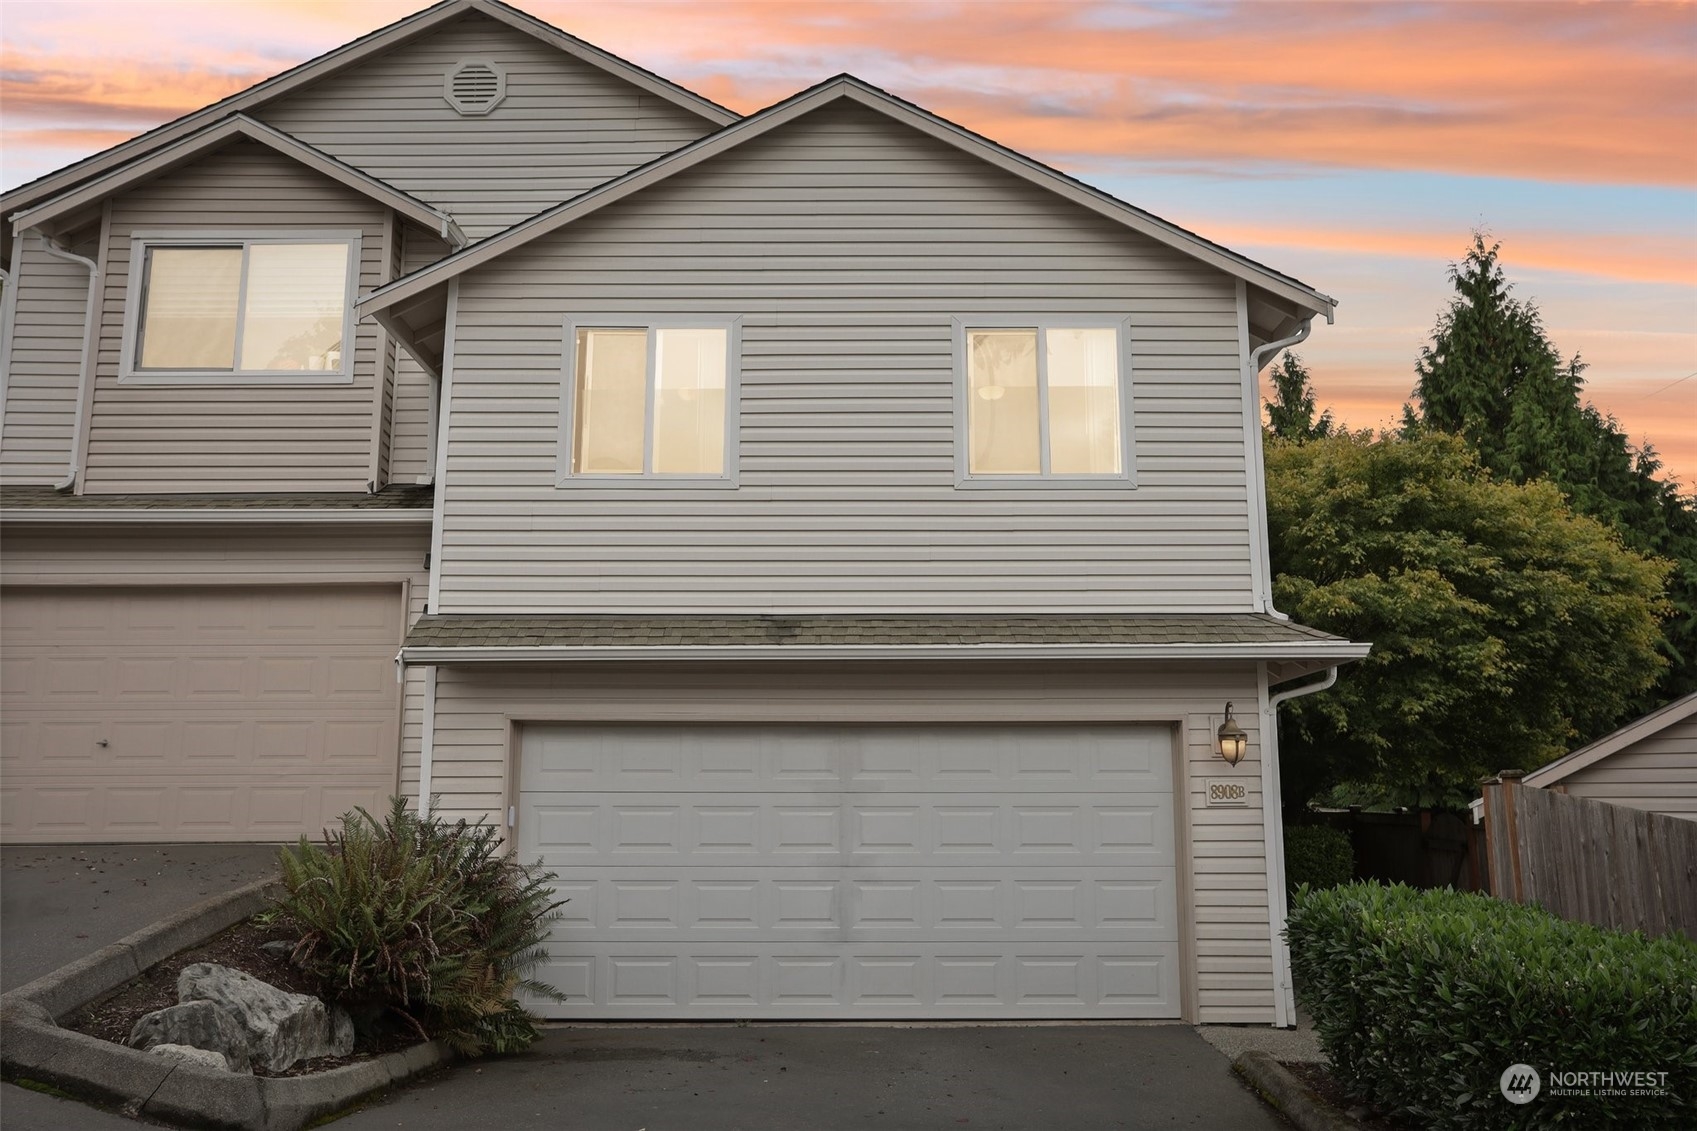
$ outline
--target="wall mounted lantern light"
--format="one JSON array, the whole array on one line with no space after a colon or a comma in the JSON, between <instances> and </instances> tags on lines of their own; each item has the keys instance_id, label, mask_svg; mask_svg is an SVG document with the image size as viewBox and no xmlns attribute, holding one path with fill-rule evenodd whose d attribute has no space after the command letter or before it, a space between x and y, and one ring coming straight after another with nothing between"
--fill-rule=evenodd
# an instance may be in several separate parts
<instances>
[{"instance_id":1,"label":"wall mounted lantern light","mask_svg":"<svg viewBox=\"0 0 1697 1131\"><path fill-rule=\"evenodd\" d=\"M1247 750L1247 734L1237 723L1232 714L1232 704L1228 702L1225 709L1225 720L1217 730L1217 751L1227 764L1235 766L1243 759Z\"/></svg>"}]
</instances>

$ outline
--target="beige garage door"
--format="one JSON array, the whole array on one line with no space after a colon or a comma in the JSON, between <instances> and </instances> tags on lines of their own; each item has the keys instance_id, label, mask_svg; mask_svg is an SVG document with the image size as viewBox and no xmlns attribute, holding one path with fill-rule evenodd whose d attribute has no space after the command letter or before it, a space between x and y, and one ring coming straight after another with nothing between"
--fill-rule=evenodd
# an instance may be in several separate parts
<instances>
[{"instance_id":1,"label":"beige garage door","mask_svg":"<svg viewBox=\"0 0 1697 1131\"><path fill-rule=\"evenodd\" d=\"M1179 1016L1179 945L1170 730L1164 726L1105 725L528 726L523 730L518 838L523 859L542 859L564 904L537 976L562 992L564 1001L532 1003L544 1016L577 1019L817 1019L1170 1018Z\"/></svg>"},{"instance_id":2,"label":"beige garage door","mask_svg":"<svg viewBox=\"0 0 1697 1131\"><path fill-rule=\"evenodd\" d=\"M0 604L0 835L10 843L279 840L310 834L355 805L380 806L396 788L399 704L393 661L404 625L399 589L374 586L295 586L267 588L6 589Z\"/></svg>"}]
</instances>

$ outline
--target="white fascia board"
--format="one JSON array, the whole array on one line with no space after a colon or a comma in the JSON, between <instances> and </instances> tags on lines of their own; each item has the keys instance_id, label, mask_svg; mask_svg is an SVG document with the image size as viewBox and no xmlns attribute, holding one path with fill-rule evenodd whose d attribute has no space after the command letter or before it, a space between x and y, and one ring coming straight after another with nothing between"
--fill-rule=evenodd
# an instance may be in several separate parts
<instances>
[{"instance_id":1,"label":"white fascia board","mask_svg":"<svg viewBox=\"0 0 1697 1131\"><path fill-rule=\"evenodd\" d=\"M688 144L374 292L360 303L359 316L385 308L665 179L832 102L845 98L859 103L1193 257L1330 320L1337 304L1336 300L1142 210L849 76L839 76Z\"/></svg>"},{"instance_id":2,"label":"white fascia board","mask_svg":"<svg viewBox=\"0 0 1697 1131\"><path fill-rule=\"evenodd\" d=\"M403 664L443 664L540 663L646 660L666 661L857 660L1224 660L1307 659L1341 663L1367 656L1370 644L1315 642L1284 645L1246 644L1173 644L1149 645L1081 644L1052 645L992 644L921 645L720 645L593 646L565 645L458 647L421 645L402 648L399 658Z\"/></svg>"},{"instance_id":3,"label":"white fascia board","mask_svg":"<svg viewBox=\"0 0 1697 1131\"><path fill-rule=\"evenodd\" d=\"M346 66L370 57L406 39L429 31L470 10L470 0L446 0L363 36L232 95L8 192L0 200L0 211L9 212L15 208L29 205L79 182L174 141L225 115L253 108L301 88Z\"/></svg>"},{"instance_id":4,"label":"white fascia board","mask_svg":"<svg viewBox=\"0 0 1697 1131\"><path fill-rule=\"evenodd\" d=\"M360 37L235 94L17 188L0 196L0 215L29 206L178 139L221 117L256 108L472 12L481 13L598 67L720 125L738 120L733 112L495 0L444 0L437 4Z\"/></svg>"},{"instance_id":5,"label":"white fascia board","mask_svg":"<svg viewBox=\"0 0 1697 1131\"><path fill-rule=\"evenodd\" d=\"M134 161L14 216L13 231L20 232L94 203L137 182L168 172L171 168L240 137L259 143L282 155L384 205L446 239L452 234L464 240L453 218L418 199L264 123L236 114L139 158Z\"/></svg>"},{"instance_id":6,"label":"white fascia board","mask_svg":"<svg viewBox=\"0 0 1697 1131\"><path fill-rule=\"evenodd\" d=\"M421 508L160 508L79 506L74 508L14 508L0 511L0 525L45 525L66 526L127 524L226 525L283 524L290 525L335 524L431 525L432 511Z\"/></svg>"}]
</instances>

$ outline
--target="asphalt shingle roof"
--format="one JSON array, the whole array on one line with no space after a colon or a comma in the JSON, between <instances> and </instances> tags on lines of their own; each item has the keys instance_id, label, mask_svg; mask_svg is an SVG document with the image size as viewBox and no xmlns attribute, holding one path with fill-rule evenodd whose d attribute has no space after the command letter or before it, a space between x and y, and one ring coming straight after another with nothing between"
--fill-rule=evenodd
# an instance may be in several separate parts
<instances>
[{"instance_id":1,"label":"asphalt shingle roof","mask_svg":"<svg viewBox=\"0 0 1697 1131\"><path fill-rule=\"evenodd\" d=\"M433 501L433 487L390 486L374 494L359 492L149 494L94 494L74 495L43 486L13 486L0 488L0 510L135 509L210 509L239 510L268 509L429 509Z\"/></svg>"},{"instance_id":2,"label":"asphalt shingle roof","mask_svg":"<svg viewBox=\"0 0 1697 1131\"><path fill-rule=\"evenodd\" d=\"M524 616L428 615L420 618L406 638L406 647L467 648L544 646L603 647L910 645L1030 645L1101 644L1108 645L1345 643L1342 639L1302 625L1259 614L1124 615L962 615L808 615L780 616L648 615L546 615Z\"/></svg>"}]
</instances>

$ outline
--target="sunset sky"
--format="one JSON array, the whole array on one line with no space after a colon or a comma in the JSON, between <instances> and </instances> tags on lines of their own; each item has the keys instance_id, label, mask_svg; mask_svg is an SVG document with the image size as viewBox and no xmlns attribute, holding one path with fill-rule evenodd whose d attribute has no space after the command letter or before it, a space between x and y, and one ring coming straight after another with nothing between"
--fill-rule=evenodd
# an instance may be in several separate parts
<instances>
[{"instance_id":1,"label":"sunset sky","mask_svg":"<svg viewBox=\"0 0 1697 1131\"><path fill-rule=\"evenodd\" d=\"M1658 451L1689 492L1697 487L1697 5L1620 3L1003 3L524 0L520 8L745 113L845 70L1297 277L1340 299L1337 325L1320 327L1299 351L1314 373L1319 399L1355 428L1393 422L1413 383L1412 364L1449 292L1445 272L1479 226L1496 238L1519 295L1535 299L1558 348L1586 359L1590 399ZM3 2L0 181L11 187L242 88L424 6L410 1Z\"/></svg>"}]
</instances>

